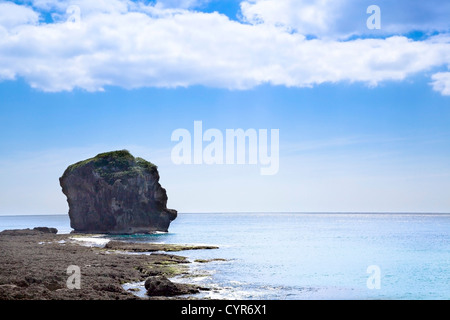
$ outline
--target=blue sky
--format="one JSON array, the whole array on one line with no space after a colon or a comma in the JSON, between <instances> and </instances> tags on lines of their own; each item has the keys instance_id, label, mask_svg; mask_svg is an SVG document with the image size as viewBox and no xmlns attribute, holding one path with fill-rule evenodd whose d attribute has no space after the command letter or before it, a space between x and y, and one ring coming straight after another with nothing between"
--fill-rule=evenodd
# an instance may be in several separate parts
<instances>
[{"instance_id":1,"label":"blue sky","mask_svg":"<svg viewBox=\"0 0 450 320\"><path fill-rule=\"evenodd\" d=\"M47 214L66 213L68 209L57 179L69 164L109 150L126 149L157 164L161 175L161 184L168 190L169 206L183 212L281 211L320 212L450 212L450 36L450 5L437 1L380 1L382 29L369 31L365 26L367 6L376 2L263 0L249 1L179 1L137 2L121 0L107 1L0 1L0 183L0 214ZM204 129L280 129L280 165L277 175L261 176L256 165L175 165L169 156L175 143L170 140L173 130L185 128L193 132L193 123L202 120ZM80 16L70 20L73 6L79 9Z\"/></svg>"}]
</instances>

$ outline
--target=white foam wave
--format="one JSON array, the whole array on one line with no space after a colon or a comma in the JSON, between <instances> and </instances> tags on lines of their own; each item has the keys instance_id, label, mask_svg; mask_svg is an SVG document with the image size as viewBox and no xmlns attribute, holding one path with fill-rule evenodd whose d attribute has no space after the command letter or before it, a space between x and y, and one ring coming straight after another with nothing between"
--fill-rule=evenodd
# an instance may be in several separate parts
<instances>
[{"instance_id":1,"label":"white foam wave","mask_svg":"<svg viewBox=\"0 0 450 320\"><path fill-rule=\"evenodd\" d=\"M88 246L101 247L105 246L110 240L99 236L99 237L92 236L90 237L71 237L70 240L76 241L80 242L80 245Z\"/></svg>"}]
</instances>

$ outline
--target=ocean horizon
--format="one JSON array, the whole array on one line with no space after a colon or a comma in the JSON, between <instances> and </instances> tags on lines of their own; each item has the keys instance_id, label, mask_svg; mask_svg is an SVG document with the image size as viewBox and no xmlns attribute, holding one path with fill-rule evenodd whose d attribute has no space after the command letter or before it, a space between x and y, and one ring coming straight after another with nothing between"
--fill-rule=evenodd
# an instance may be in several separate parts
<instances>
[{"instance_id":1,"label":"ocean horizon","mask_svg":"<svg viewBox=\"0 0 450 320\"><path fill-rule=\"evenodd\" d=\"M256 213L180 213L177 219L172 222L168 233L125 235L101 235L102 241L112 239L139 242L153 242L181 244L205 244L219 246L218 250L181 251L181 255L189 257L192 276L188 278L176 277L173 281L193 283L213 288L200 294L198 298L261 300L343 299L446 300L450 298L450 214L443 213ZM41 226L57 228L59 233L71 233L69 216L65 214L0 216L0 230L31 228ZM142 283L129 283L125 288L137 288L136 294L145 297ZM203 263L197 260L224 259Z\"/></svg>"}]
</instances>

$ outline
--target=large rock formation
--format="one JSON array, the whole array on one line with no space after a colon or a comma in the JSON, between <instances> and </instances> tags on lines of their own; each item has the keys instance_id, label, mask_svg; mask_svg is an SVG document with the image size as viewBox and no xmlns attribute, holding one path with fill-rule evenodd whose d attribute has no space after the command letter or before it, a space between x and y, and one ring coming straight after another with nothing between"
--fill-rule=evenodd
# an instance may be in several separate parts
<instances>
[{"instance_id":1,"label":"large rock formation","mask_svg":"<svg viewBox=\"0 0 450 320\"><path fill-rule=\"evenodd\" d=\"M170 222L176 218L177 212L166 207L167 199L166 191L159 183L159 174L155 165L141 158L135 158L126 150L98 154L93 158L78 162L68 167L60 179L60 184L69 204L69 214L71 225L75 232L90 233L111 233L118 234L149 233L157 231L167 232Z\"/></svg>"}]
</instances>

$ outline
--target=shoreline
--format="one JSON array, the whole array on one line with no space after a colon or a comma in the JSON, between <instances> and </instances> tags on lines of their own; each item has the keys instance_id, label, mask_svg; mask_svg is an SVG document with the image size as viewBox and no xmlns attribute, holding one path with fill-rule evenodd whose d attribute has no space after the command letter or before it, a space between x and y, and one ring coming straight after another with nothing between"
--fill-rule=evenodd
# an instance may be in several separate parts
<instances>
[{"instance_id":1,"label":"shoreline","mask_svg":"<svg viewBox=\"0 0 450 320\"><path fill-rule=\"evenodd\" d=\"M211 289L191 284L173 282L168 279L177 276L190 277L189 261L186 257L172 254L172 252L187 250L202 250L217 249L217 246L144 243L135 243L127 241L110 240L108 243L94 246L84 244L75 238L97 237L100 235L88 234L57 234L55 229L45 228L8 230L0 231L0 300L123 300L198 299L194 295ZM143 298L139 297L131 290L124 289L124 284L145 282L150 295ZM79 267L79 288L70 288L68 284L73 278L73 273L68 270L69 266Z\"/></svg>"}]
</instances>

